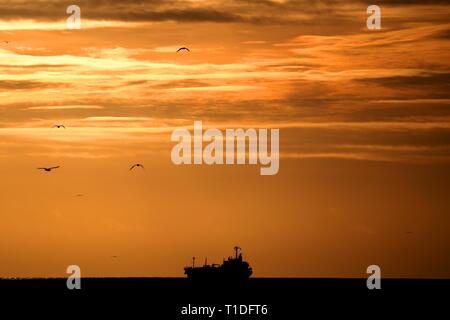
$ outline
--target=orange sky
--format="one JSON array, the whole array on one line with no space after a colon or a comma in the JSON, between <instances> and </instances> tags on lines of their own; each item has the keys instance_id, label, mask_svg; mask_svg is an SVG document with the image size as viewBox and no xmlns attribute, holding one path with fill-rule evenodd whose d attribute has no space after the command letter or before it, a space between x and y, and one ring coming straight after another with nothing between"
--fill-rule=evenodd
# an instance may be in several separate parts
<instances>
[{"instance_id":1,"label":"orange sky","mask_svg":"<svg viewBox=\"0 0 450 320\"><path fill-rule=\"evenodd\" d=\"M35 277L64 276L67 265L79 264L83 276L183 276L183 268L194 254L200 261L221 262L238 243L258 276L325 276L362 277L370 264L380 265L384 277L450 277L449 195L450 187L450 27L447 1L377 1L382 9L382 31L366 30L366 1L246 0L75 1L81 8L82 30L66 30L66 7L73 2L45 0L38 2L0 1L0 227L0 277ZM170 159L170 133L177 127L191 127L196 119L206 127L229 128L280 128L280 170L277 176L260 176L258 166L174 166ZM147 171L128 172L129 165L140 161ZM36 167L60 165L60 169L50 173L39 172ZM66 124L67 130L52 129L53 124ZM191 52L175 53L182 46L190 47Z\"/></svg>"}]
</instances>

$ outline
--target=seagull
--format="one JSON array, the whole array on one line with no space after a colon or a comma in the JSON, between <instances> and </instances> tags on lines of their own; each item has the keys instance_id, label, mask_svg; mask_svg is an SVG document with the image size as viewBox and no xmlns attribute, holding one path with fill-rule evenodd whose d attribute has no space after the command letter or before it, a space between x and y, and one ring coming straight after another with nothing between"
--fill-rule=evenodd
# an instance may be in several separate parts
<instances>
[{"instance_id":1,"label":"seagull","mask_svg":"<svg viewBox=\"0 0 450 320\"><path fill-rule=\"evenodd\" d=\"M43 170L47 172L51 172L52 170L60 168L60 166L55 166L57 167L53 167L45 168L47 167L37 168L39 170Z\"/></svg>"},{"instance_id":2,"label":"seagull","mask_svg":"<svg viewBox=\"0 0 450 320\"><path fill-rule=\"evenodd\" d=\"M7 44L11 43L11 41L2 41L2 42Z\"/></svg>"},{"instance_id":3,"label":"seagull","mask_svg":"<svg viewBox=\"0 0 450 320\"><path fill-rule=\"evenodd\" d=\"M179 52L183 50L188 51L186 52L190 52L189 48L185 47L182 47L178 49L177 52Z\"/></svg>"},{"instance_id":4,"label":"seagull","mask_svg":"<svg viewBox=\"0 0 450 320\"><path fill-rule=\"evenodd\" d=\"M76 194L76 197L83 197L85 195L81 194Z\"/></svg>"},{"instance_id":5,"label":"seagull","mask_svg":"<svg viewBox=\"0 0 450 320\"><path fill-rule=\"evenodd\" d=\"M63 125L54 125L53 128L59 128L57 129L61 128L65 129L67 128Z\"/></svg>"},{"instance_id":6,"label":"seagull","mask_svg":"<svg viewBox=\"0 0 450 320\"><path fill-rule=\"evenodd\" d=\"M139 167L143 169L145 169L143 165L138 163L139 164L134 164L130 169L130 171L134 169L135 167Z\"/></svg>"}]
</instances>

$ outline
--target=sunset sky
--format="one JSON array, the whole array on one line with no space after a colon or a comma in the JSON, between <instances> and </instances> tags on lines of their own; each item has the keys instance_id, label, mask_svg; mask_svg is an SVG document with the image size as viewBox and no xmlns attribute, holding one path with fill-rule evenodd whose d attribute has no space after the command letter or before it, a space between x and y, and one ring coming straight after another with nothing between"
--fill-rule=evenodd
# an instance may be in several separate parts
<instances>
[{"instance_id":1,"label":"sunset sky","mask_svg":"<svg viewBox=\"0 0 450 320\"><path fill-rule=\"evenodd\" d=\"M183 267L191 263L192 256L219 264L238 244L258 277L365 277L368 265L379 264L383 277L450 277L450 1L435 1L189 0L68 0L0 0L0 277L65 277L67 265L79 264L83 276L183 276ZM175 166L170 160L172 131L178 127L191 127L197 119L207 128L280 128L280 170L276 176L260 176L258 166ZM382 11L382 29L370 31L366 28L367 5L378 4ZM81 8L81 30L66 30L66 8L73 3ZM47 173L35 168L61 165L60 169ZM144 163L146 170L129 170L131 164ZM186 46L192 51L175 53L178 48ZM51 128L56 124L64 124L68 129Z\"/></svg>"}]
</instances>

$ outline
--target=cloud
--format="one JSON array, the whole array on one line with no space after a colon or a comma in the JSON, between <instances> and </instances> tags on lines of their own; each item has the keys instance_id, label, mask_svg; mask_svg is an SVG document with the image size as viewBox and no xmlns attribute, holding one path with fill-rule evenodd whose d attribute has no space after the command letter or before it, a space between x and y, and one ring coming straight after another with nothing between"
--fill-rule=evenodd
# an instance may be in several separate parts
<instances>
[{"instance_id":1,"label":"cloud","mask_svg":"<svg viewBox=\"0 0 450 320\"><path fill-rule=\"evenodd\" d=\"M167 21L190 22L243 22L262 19L256 17L252 18L243 16L224 10L217 9L209 6L199 7L191 5L187 2L179 1L149 1L145 3L141 1L85 1L81 0L76 3L81 8L82 18L93 20L111 20L133 22L154 22ZM0 2L0 18L9 20L20 19L32 19L42 21L47 21L62 20L66 19L65 9L70 2L53 1L52 0L27 3L21 2Z\"/></svg>"},{"instance_id":2,"label":"cloud","mask_svg":"<svg viewBox=\"0 0 450 320\"><path fill-rule=\"evenodd\" d=\"M58 87L67 86L66 84L60 83L53 83L37 81L19 80L0 80L0 90L24 90L47 89L52 89Z\"/></svg>"},{"instance_id":3,"label":"cloud","mask_svg":"<svg viewBox=\"0 0 450 320\"><path fill-rule=\"evenodd\" d=\"M384 77L374 78L358 79L357 81L368 83L373 83L384 86L389 87L424 87L431 86L435 88L438 87L443 87L446 92L450 92L450 77L450 73L438 73L436 74L427 74L412 76L398 76Z\"/></svg>"},{"instance_id":4,"label":"cloud","mask_svg":"<svg viewBox=\"0 0 450 320\"><path fill-rule=\"evenodd\" d=\"M31 110L73 110L77 109L81 110L86 109L101 109L105 108L103 106L91 105L62 105L60 106L39 106L29 107L26 109Z\"/></svg>"},{"instance_id":5,"label":"cloud","mask_svg":"<svg viewBox=\"0 0 450 320\"><path fill-rule=\"evenodd\" d=\"M378 3L377 4L382 6L383 5L401 6L408 5L422 5L426 6L433 5L448 5L450 1L446 0L380 0L376 2ZM360 2L364 3L368 3L365 1L360 0Z\"/></svg>"},{"instance_id":6,"label":"cloud","mask_svg":"<svg viewBox=\"0 0 450 320\"><path fill-rule=\"evenodd\" d=\"M167 0L163 1L158 0L148 1L118 1L112 0L96 1L78 0L77 5L82 9L82 18L90 20L106 20L136 22L155 22L168 21L185 22L252 23L256 24L277 23L298 23L298 21L308 21L319 15L334 12L339 16L341 7L335 2L318 1L314 2L303 0L288 1L250 0L243 1L239 0L223 1L218 0L200 1ZM0 1L0 18L9 20L20 19L31 19L41 21L47 21L64 20L67 16L64 9L72 3L68 1L44 0L34 2L12 1Z\"/></svg>"},{"instance_id":7,"label":"cloud","mask_svg":"<svg viewBox=\"0 0 450 320\"><path fill-rule=\"evenodd\" d=\"M410 145L417 136L430 143L445 140L448 136L450 117L448 106L449 60L446 38L450 25L441 21L442 7L426 7L426 19L419 17L413 22L404 22L410 13L417 13L417 7L394 4L385 10L389 27L377 33L364 30L366 15L362 1L238 1L132 1L118 2L105 0L81 2L82 19L106 19L114 27L117 18L122 21L115 30L103 29L75 32L18 31L9 33L19 45L1 49L0 73L0 127L4 127L4 133L55 141L99 141L103 139L130 141L169 128L188 125L199 119L213 126L224 127L274 127L303 134L296 136L298 141L314 141L318 147L303 151L313 157L347 154L354 158L363 158L370 154L380 158L399 152L387 148L338 148L337 145L377 145L370 137L375 135L383 145ZM65 12L61 2L43 1L42 9L32 2L29 9L31 22L64 24ZM68 124L68 132L45 131L56 123ZM208 24L191 23L181 26L176 23L161 23L166 20L180 22L221 22L213 28ZM176 55L175 51L180 44L194 48L190 54ZM258 23L274 23L281 18L284 24L295 19L293 25L263 26ZM298 153L297 143L288 139L286 146L289 152ZM152 22L138 29L129 21ZM10 8L17 9L24 3L12 1ZM426 150L401 150L410 153L426 153ZM245 28L232 22L249 23ZM42 11L50 9L48 16ZM14 94L18 90L27 94Z\"/></svg>"},{"instance_id":8,"label":"cloud","mask_svg":"<svg viewBox=\"0 0 450 320\"><path fill-rule=\"evenodd\" d=\"M249 40L251 41L247 41L243 42L243 44L254 45L262 45L267 44L267 41L259 40Z\"/></svg>"},{"instance_id":9,"label":"cloud","mask_svg":"<svg viewBox=\"0 0 450 320\"><path fill-rule=\"evenodd\" d=\"M315 28L326 26L334 33L339 33L350 25L354 30L361 29L364 25L367 5L372 4L361 0L338 1L310 0L229 0L225 1L219 0L194 1L188 0L171 0L127 1L105 0L100 1L78 0L77 5L81 7L82 29L101 28L143 28L142 24L150 24L164 22L191 23L241 23L257 25L279 25ZM0 30L64 30L67 16L65 9L73 3L69 1L47 0L28 2L20 1L0 0ZM445 1L383 1L380 5L384 8L383 15L389 18L391 28L408 24L411 19L432 21L438 19L442 22L448 22L447 16L442 12L449 3ZM427 14L418 18L414 9L418 6L426 8Z\"/></svg>"},{"instance_id":10,"label":"cloud","mask_svg":"<svg viewBox=\"0 0 450 320\"><path fill-rule=\"evenodd\" d=\"M126 117L108 116L104 116L100 117L90 117L83 119L86 121L140 121L153 120L152 118L144 117Z\"/></svg>"}]
</instances>

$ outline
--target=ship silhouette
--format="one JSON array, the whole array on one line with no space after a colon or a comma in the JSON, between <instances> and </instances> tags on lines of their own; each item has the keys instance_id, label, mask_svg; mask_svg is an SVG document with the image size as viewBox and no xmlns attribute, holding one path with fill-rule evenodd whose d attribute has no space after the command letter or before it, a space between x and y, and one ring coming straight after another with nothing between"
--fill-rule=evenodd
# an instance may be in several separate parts
<instances>
[{"instance_id":1,"label":"ship silhouette","mask_svg":"<svg viewBox=\"0 0 450 320\"><path fill-rule=\"evenodd\" d=\"M243 260L240 247L234 247L235 253L235 257L229 257L226 261L225 258L221 265L215 264L208 265L206 260L204 265L200 267L195 267L195 256L193 259L193 263L191 267L185 267L184 270L188 278L194 281L210 281L208 280L217 281L217 280L224 281L241 281L249 278L253 272L248 262Z\"/></svg>"}]
</instances>

